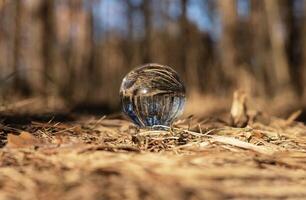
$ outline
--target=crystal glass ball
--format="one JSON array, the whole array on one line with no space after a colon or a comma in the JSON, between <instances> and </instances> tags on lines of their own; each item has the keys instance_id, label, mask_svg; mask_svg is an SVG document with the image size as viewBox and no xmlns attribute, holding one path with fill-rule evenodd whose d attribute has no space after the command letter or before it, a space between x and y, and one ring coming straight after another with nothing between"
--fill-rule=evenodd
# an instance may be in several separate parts
<instances>
[{"instance_id":1,"label":"crystal glass ball","mask_svg":"<svg viewBox=\"0 0 306 200\"><path fill-rule=\"evenodd\" d=\"M170 126L175 119L182 114L185 102L185 88L176 71L169 67L157 64L146 64L133 70L126 75L122 82L120 90L120 95L122 103L122 108L124 113L137 125L142 128L152 128L160 126Z\"/></svg>"}]
</instances>

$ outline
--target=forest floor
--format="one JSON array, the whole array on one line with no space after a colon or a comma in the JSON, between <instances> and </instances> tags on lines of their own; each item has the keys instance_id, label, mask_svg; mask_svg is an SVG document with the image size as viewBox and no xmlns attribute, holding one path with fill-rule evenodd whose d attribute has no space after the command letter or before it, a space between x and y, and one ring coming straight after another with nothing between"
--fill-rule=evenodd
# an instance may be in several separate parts
<instances>
[{"instance_id":1,"label":"forest floor","mask_svg":"<svg viewBox=\"0 0 306 200\"><path fill-rule=\"evenodd\" d=\"M252 110L246 106L244 97L238 94L233 102L231 110L219 116L209 117L185 117L177 121L167 131L139 130L119 115L99 116L57 113L36 115L20 113L20 109L1 112L1 118L0 181L0 199L7 200L23 199L30 200L42 199L46 200L61 199L67 200L88 199L191 199L306 199L306 125L296 121L301 112L294 112L285 119L270 116L262 112Z\"/></svg>"}]
</instances>

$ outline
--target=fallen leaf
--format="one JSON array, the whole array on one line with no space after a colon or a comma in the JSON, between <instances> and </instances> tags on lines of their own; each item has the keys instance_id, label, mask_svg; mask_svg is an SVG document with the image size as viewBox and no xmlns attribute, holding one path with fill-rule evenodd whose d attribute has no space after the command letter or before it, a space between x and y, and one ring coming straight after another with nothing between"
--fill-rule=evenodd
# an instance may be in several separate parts
<instances>
[{"instance_id":1,"label":"fallen leaf","mask_svg":"<svg viewBox=\"0 0 306 200\"><path fill-rule=\"evenodd\" d=\"M27 132L24 131L19 134L21 135L8 134L7 138L7 142L6 146L8 147L19 148L29 147L34 146L40 143L39 139L34 136L31 134Z\"/></svg>"}]
</instances>

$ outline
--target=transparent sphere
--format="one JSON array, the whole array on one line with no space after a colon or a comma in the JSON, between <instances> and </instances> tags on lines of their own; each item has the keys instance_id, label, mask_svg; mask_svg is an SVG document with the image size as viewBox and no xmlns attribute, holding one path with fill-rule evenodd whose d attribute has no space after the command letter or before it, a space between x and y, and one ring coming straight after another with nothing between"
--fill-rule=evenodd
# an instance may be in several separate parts
<instances>
[{"instance_id":1,"label":"transparent sphere","mask_svg":"<svg viewBox=\"0 0 306 200\"><path fill-rule=\"evenodd\" d=\"M121 84L120 93L123 111L134 123L142 128L151 128L154 126L159 127L156 125L168 126L179 116L182 114L185 102L185 88L177 73L170 67L157 64L147 64L133 70L126 75Z\"/></svg>"}]
</instances>

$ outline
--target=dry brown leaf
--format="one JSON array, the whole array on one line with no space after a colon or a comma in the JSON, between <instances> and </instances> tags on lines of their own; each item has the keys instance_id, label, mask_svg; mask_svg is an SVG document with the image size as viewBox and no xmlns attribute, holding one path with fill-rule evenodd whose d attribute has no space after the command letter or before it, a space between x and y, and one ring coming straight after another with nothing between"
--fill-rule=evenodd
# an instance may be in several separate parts
<instances>
[{"instance_id":1,"label":"dry brown leaf","mask_svg":"<svg viewBox=\"0 0 306 200\"><path fill-rule=\"evenodd\" d=\"M34 146L40 143L39 139L34 136L31 134L27 132L24 131L19 134L21 135L8 134L7 139L7 147L20 148L29 147Z\"/></svg>"}]
</instances>

